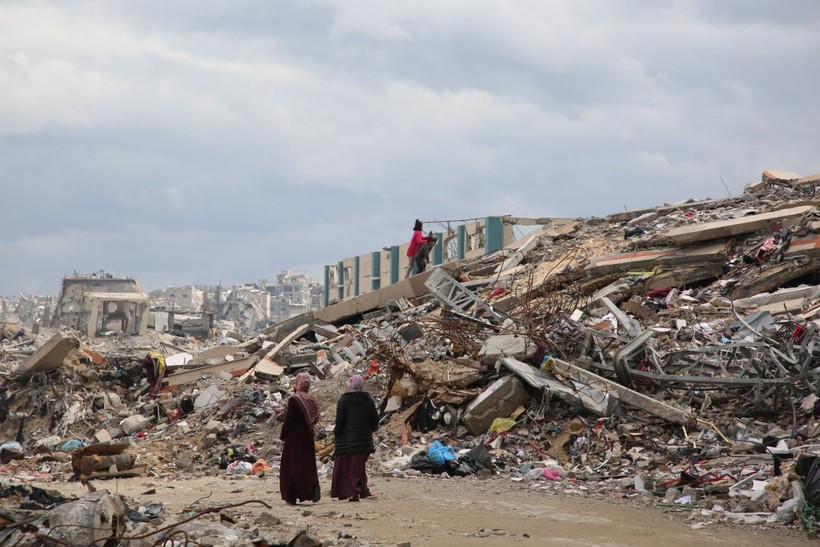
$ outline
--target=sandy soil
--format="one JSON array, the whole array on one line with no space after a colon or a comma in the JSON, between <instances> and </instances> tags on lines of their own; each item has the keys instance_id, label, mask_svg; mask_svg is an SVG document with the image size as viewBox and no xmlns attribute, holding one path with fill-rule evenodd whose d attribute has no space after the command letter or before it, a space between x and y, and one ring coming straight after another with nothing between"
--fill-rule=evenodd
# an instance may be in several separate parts
<instances>
[{"instance_id":1,"label":"sandy soil","mask_svg":"<svg viewBox=\"0 0 820 547\"><path fill-rule=\"evenodd\" d=\"M230 478L224 475L177 480L128 479L115 481L95 481L95 485L146 503L161 501L170 514L166 524L179 520L194 501L207 496L193 506L198 509L257 499L267 502L273 507L247 506L225 511L243 526L255 529L257 518L263 511L282 521L273 528L286 538L306 528L318 539L353 537L365 544L386 545L408 542L412 545L448 546L563 545L687 546L708 544L732 546L747 546L754 543L800 545L813 545L796 528L774 527L769 529L758 527L735 528L716 523L696 530L685 520L689 512L665 512L662 508L638 507L620 500L611 502L563 496L528 489L527 485L511 483L507 478L498 477L489 479L428 477L395 478L371 476L371 487L378 497L356 503L325 499L316 504L287 505L279 498L277 474L270 473L265 477ZM83 495L85 490L77 483L50 485L66 494ZM323 492L329 492L329 478L321 477ZM155 489L155 494L144 493Z\"/></svg>"}]
</instances>

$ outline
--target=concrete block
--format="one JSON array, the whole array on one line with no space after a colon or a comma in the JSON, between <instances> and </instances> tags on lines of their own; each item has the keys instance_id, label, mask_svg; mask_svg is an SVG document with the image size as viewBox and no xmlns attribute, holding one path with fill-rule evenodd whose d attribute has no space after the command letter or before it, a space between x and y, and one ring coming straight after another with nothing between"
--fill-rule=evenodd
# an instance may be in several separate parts
<instances>
[{"instance_id":1,"label":"concrete block","mask_svg":"<svg viewBox=\"0 0 820 547\"><path fill-rule=\"evenodd\" d=\"M751 194L760 192L764 191L767 187L767 183L762 181L758 181L754 182L750 182L744 186L744 193Z\"/></svg>"},{"instance_id":2,"label":"concrete block","mask_svg":"<svg viewBox=\"0 0 820 547\"><path fill-rule=\"evenodd\" d=\"M79 348L79 341L76 337L67 336L61 333L57 333L42 346L28 359L21 365L20 372L27 375L43 372L54 369L60 366L65 358L71 350Z\"/></svg>"},{"instance_id":3,"label":"concrete block","mask_svg":"<svg viewBox=\"0 0 820 547\"><path fill-rule=\"evenodd\" d=\"M151 422L151 418L140 415L133 415L121 421L120 426L124 433L128 435L144 430Z\"/></svg>"},{"instance_id":4,"label":"concrete block","mask_svg":"<svg viewBox=\"0 0 820 547\"><path fill-rule=\"evenodd\" d=\"M658 213L656 211L652 211L643 214L627 222L628 227L635 226L641 224L648 223L654 221L658 217Z\"/></svg>"},{"instance_id":5,"label":"concrete block","mask_svg":"<svg viewBox=\"0 0 820 547\"><path fill-rule=\"evenodd\" d=\"M529 396L522 383L515 376L506 376L497 380L468 405L462 418L462 422L472 434L476 435L486 433L495 418L509 416L518 406L523 404L528 400Z\"/></svg>"},{"instance_id":6,"label":"concrete block","mask_svg":"<svg viewBox=\"0 0 820 547\"><path fill-rule=\"evenodd\" d=\"M504 357L512 357L524 361L533 356L536 350L535 344L528 337L513 335L500 335L487 338L479 352L479 360L484 364L493 364L498 360Z\"/></svg>"},{"instance_id":7,"label":"concrete block","mask_svg":"<svg viewBox=\"0 0 820 547\"><path fill-rule=\"evenodd\" d=\"M284 372L284 368L266 356L266 357L259 361L253 370L255 374L257 373L265 376L280 377Z\"/></svg>"},{"instance_id":8,"label":"concrete block","mask_svg":"<svg viewBox=\"0 0 820 547\"><path fill-rule=\"evenodd\" d=\"M97 431L94 436L98 443L108 443L112 441L112 437L108 431L104 429L100 429L102 430Z\"/></svg>"},{"instance_id":9,"label":"concrete block","mask_svg":"<svg viewBox=\"0 0 820 547\"><path fill-rule=\"evenodd\" d=\"M206 424L204 428L207 435L213 433L217 434L222 432L225 430L225 426L222 422L215 420L209 420Z\"/></svg>"}]
</instances>

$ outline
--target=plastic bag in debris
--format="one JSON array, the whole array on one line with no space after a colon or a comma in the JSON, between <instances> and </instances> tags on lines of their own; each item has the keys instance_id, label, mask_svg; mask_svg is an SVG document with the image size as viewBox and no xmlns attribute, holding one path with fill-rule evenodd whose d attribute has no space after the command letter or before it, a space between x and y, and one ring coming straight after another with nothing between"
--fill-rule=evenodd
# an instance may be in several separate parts
<instances>
[{"instance_id":1,"label":"plastic bag in debris","mask_svg":"<svg viewBox=\"0 0 820 547\"><path fill-rule=\"evenodd\" d=\"M455 459L455 452L453 448L442 444L440 441L434 441L428 449L428 457L434 462L442 466L446 462Z\"/></svg>"},{"instance_id":2,"label":"plastic bag in debris","mask_svg":"<svg viewBox=\"0 0 820 547\"><path fill-rule=\"evenodd\" d=\"M490 427L490 431L494 433L501 433L509 430L513 428L516 424L515 420L508 418L495 418Z\"/></svg>"},{"instance_id":3,"label":"plastic bag in debris","mask_svg":"<svg viewBox=\"0 0 820 547\"><path fill-rule=\"evenodd\" d=\"M23 448L19 442L14 441L10 441L2 444L0 444L0 450L22 452Z\"/></svg>"},{"instance_id":4,"label":"plastic bag in debris","mask_svg":"<svg viewBox=\"0 0 820 547\"><path fill-rule=\"evenodd\" d=\"M409 467L412 469L424 472L428 472L434 474L440 474L448 471L448 466L445 464L440 464L435 462L428 456L426 452L420 452L412 457Z\"/></svg>"},{"instance_id":5,"label":"plastic bag in debris","mask_svg":"<svg viewBox=\"0 0 820 547\"><path fill-rule=\"evenodd\" d=\"M491 469L491 456L485 445L478 445L471 450L466 455L462 456L461 461L469 461L472 465L478 469Z\"/></svg>"},{"instance_id":6,"label":"plastic bag in debris","mask_svg":"<svg viewBox=\"0 0 820 547\"><path fill-rule=\"evenodd\" d=\"M251 474L255 475L261 473L261 472L270 470L271 468L266 462L265 460L260 458L252 465L252 469Z\"/></svg>"},{"instance_id":7,"label":"plastic bag in debris","mask_svg":"<svg viewBox=\"0 0 820 547\"><path fill-rule=\"evenodd\" d=\"M66 452L70 452L74 450L82 447L85 443L80 439L72 439L64 443L59 447L59 451Z\"/></svg>"},{"instance_id":8,"label":"plastic bag in debris","mask_svg":"<svg viewBox=\"0 0 820 547\"><path fill-rule=\"evenodd\" d=\"M460 456L457 460L458 467L454 471L455 475L463 476L476 474L483 469L491 469L491 458L490 454L484 445L478 445L467 453Z\"/></svg>"},{"instance_id":9,"label":"plastic bag in debris","mask_svg":"<svg viewBox=\"0 0 820 547\"><path fill-rule=\"evenodd\" d=\"M228 468L229 464L236 461L243 461L252 465L257 459L254 455L246 453L244 448L237 445L226 447L221 455L218 464L221 469L225 469Z\"/></svg>"},{"instance_id":10,"label":"plastic bag in debris","mask_svg":"<svg viewBox=\"0 0 820 547\"><path fill-rule=\"evenodd\" d=\"M253 464L243 461L234 461L227 466L227 472L233 474L239 474L244 475L251 474L253 468Z\"/></svg>"}]
</instances>

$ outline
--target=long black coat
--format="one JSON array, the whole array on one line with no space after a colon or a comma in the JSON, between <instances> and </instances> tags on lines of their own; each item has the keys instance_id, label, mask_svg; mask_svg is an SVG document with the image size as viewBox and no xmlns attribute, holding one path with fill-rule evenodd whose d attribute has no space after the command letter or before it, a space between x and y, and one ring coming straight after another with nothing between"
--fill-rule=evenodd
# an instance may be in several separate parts
<instances>
[{"instance_id":1,"label":"long black coat","mask_svg":"<svg viewBox=\"0 0 820 547\"><path fill-rule=\"evenodd\" d=\"M340 455L360 453L370 453L374 452L373 438L372 433L378 428L378 415L375 404L369 394L363 391L344 393L338 401L334 431L335 441L335 454Z\"/></svg>"}]
</instances>

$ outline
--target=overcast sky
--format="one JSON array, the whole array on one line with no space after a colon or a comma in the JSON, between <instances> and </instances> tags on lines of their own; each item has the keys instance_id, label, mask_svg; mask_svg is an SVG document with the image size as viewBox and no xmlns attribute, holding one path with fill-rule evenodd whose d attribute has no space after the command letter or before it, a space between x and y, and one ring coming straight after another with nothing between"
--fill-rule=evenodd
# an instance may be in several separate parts
<instances>
[{"instance_id":1,"label":"overcast sky","mask_svg":"<svg viewBox=\"0 0 820 547\"><path fill-rule=\"evenodd\" d=\"M720 176L735 195L765 169L791 170L806 175L820 172L820 70L820 1L725 0L645 2L511 0L315 1L188 0L78 1L0 1L0 294L57 293L64 274L99 270L137 277L145 290L190 283L225 284L271 277L283 269L302 269L318 277L324 264L408 240L414 219L455 219L507 214L519 216L593 216L687 199L726 196Z\"/></svg>"}]
</instances>

